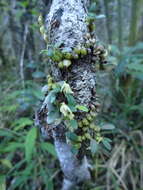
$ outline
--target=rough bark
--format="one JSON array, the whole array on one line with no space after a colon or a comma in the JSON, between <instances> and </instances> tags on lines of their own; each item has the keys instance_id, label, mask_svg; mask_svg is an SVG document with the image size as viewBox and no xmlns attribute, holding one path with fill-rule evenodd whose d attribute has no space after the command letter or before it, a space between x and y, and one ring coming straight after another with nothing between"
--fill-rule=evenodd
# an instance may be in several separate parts
<instances>
[{"instance_id":1,"label":"rough bark","mask_svg":"<svg viewBox=\"0 0 143 190\"><path fill-rule=\"evenodd\" d=\"M45 23L49 36L50 44L60 44L60 48L69 48L73 49L79 44L84 45L86 40L85 36L89 30L86 22L87 14L87 8L88 0L53 0L50 10L46 17L46 21ZM60 70L57 65L57 63L52 62L51 69L51 73L55 80L56 81L66 81L71 87L74 93L74 96L78 104L86 106L90 109L90 105L94 102L96 90L95 92L95 71L91 63L92 59L92 56L89 52L89 54L80 58L76 60L72 60L72 65L68 68L64 70ZM67 142L65 136L65 127L62 123L60 125L52 127L52 132L55 146L62 170L64 174L64 177L62 190L68 190L73 189L74 186L79 183L90 179L90 173L88 169L88 164L86 158L84 154L80 155L80 159L72 153L70 145ZM79 113L76 117L79 121L84 115Z\"/></svg>"}]
</instances>

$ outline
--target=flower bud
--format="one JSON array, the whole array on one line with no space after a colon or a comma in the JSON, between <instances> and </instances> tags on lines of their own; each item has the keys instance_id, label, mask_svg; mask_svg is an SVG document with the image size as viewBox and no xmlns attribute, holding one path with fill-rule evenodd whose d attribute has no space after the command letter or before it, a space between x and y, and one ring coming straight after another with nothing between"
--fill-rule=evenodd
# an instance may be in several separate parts
<instances>
[{"instance_id":1,"label":"flower bud","mask_svg":"<svg viewBox=\"0 0 143 190\"><path fill-rule=\"evenodd\" d=\"M63 60L63 66L67 68L71 65L71 61L69 60L65 60L67 59Z\"/></svg>"},{"instance_id":2,"label":"flower bud","mask_svg":"<svg viewBox=\"0 0 143 190\"><path fill-rule=\"evenodd\" d=\"M45 27L43 25L40 27L40 31L42 35L43 34L44 36L45 31Z\"/></svg>"}]
</instances>

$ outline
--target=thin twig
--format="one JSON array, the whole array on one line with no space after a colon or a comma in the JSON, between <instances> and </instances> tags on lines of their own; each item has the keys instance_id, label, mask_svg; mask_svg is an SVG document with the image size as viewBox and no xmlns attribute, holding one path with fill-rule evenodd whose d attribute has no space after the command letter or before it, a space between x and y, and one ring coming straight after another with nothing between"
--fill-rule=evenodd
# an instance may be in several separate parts
<instances>
[{"instance_id":1,"label":"thin twig","mask_svg":"<svg viewBox=\"0 0 143 190\"><path fill-rule=\"evenodd\" d=\"M21 76L22 84L23 88L25 88L24 75L24 57L26 45L27 36L28 32L28 24L25 24L24 34L23 39L22 49L20 59L20 78Z\"/></svg>"}]
</instances>

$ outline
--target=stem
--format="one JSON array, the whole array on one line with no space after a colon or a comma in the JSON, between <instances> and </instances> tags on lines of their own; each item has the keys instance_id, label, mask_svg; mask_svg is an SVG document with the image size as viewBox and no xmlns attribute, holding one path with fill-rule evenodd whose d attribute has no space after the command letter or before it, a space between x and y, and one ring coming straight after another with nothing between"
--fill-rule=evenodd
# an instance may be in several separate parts
<instances>
[{"instance_id":1,"label":"stem","mask_svg":"<svg viewBox=\"0 0 143 190\"><path fill-rule=\"evenodd\" d=\"M22 81L22 85L24 89L25 88L24 75L24 55L26 46L26 42L28 31L28 26L26 23L25 27L23 39L23 43L22 50L20 58L20 76Z\"/></svg>"},{"instance_id":2,"label":"stem","mask_svg":"<svg viewBox=\"0 0 143 190\"><path fill-rule=\"evenodd\" d=\"M122 14L122 0L118 0L118 46L120 50L121 51L122 51L123 43L123 29Z\"/></svg>"},{"instance_id":3,"label":"stem","mask_svg":"<svg viewBox=\"0 0 143 190\"><path fill-rule=\"evenodd\" d=\"M112 30L110 25L111 21L111 17L109 11L109 0L104 0L104 6L106 18L106 25L107 31L108 43L111 44L112 44Z\"/></svg>"},{"instance_id":4,"label":"stem","mask_svg":"<svg viewBox=\"0 0 143 190\"><path fill-rule=\"evenodd\" d=\"M90 174L88 170L88 164L86 159L85 158L81 161L77 159L76 155L71 151L71 146L67 144L65 136L64 126L62 125L60 125L53 129L53 136L54 140L55 148L57 152L58 158L60 162L61 167L64 174L64 177L62 190L69 190L73 189L74 186L80 182L84 181L85 180L89 180L90 178Z\"/></svg>"}]
</instances>

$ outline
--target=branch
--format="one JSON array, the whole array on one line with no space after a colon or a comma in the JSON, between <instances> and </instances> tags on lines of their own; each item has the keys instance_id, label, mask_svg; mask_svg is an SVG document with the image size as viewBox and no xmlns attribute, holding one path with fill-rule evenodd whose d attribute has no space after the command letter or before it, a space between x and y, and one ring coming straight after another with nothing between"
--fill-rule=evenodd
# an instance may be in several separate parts
<instances>
[{"instance_id":1,"label":"branch","mask_svg":"<svg viewBox=\"0 0 143 190\"><path fill-rule=\"evenodd\" d=\"M25 27L23 39L23 43L22 48L20 59L20 75L22 83L23 89L25 87L24 76L24 55L26 46L26 42L28 31L28 24L26 24Z\"/></svg>"},{"instance_id":2,"label":"branch","mask_svg":"<svg viewBox=\"0 0 143 190\"><path fill-rule=\"evenodd\" d=\"M88 170L88 166L87 161L85 156L81 163L77 158L72 152L71 150L71 146L67 144L65 136L64 127L63 125L59 125L59 126L53 129L53 134L54 142L57 153L60 163L62 170L64 173L65 177L63 182L63 186L62 190L70 190L74 186L80 182L82 182L85 180L89 180L90 178L90 174Z\"/></svg>"}]
</instances>

